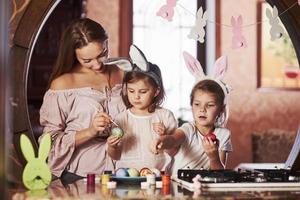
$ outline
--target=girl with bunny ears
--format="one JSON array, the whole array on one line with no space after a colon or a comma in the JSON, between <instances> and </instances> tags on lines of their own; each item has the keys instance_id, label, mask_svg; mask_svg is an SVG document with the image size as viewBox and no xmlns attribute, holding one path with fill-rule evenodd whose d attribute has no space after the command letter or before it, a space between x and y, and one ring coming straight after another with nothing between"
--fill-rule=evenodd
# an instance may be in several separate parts
<instances>
[{"instance_id":1,"label":"girl with bunny ears","mask_svg":"<svg viewBox=\"0 0 300 200\"><path fill-rule=\"evenodd\" d=\"M190 98L190 102L192 109L194 121L186 123L179 128L171 135L165 135L161 136L153 143L152 150L154 152L164 149L176 148L179 150L174 157L174 164L172 170L172 175L177 176L177 170L186 168L193 169L198 169L202 168L207 169L225 169L228 152L232 151L232 146L230 136L230 131L223 126L227 118L227 96L229 91L227 85L221 80L227 68L227 62L226 57L222 57L217 60L215 64L215 76L212 78L208 77L204 74L200 63L188 53L184 52L184 56L185 62L189 70L196 78L197 82L195 86L193 87ZM210 137L206 137L212 133L216 136L217 140L215 141Z\"/></svg>"},{"instance_id":2,"label":"girl with bunny ears","mask_svg":"<svg viewBox=\"0 0 300 200\"><path fill-rule=\"evenodd\" d=\"M165 171L172 158L165 152L158 152L154 155L150 150L153 140L161 135L170 134L177 128L177 122L173 114L170 110L165 109L160 106L163 101L165 94L160 70L158 66L147 61L142 51L135 46L133 44L130 49L130 60L123 59L113 60L108 60L111 64L115 64L127 71L124 76L123 81L122 97L127 108L127 110L117 115L115 121L124 132L124 135L121 139L116 136L110 136L108 139L109 151L114 152L119 152L120 159L116 163L116 168L135 168L139 170L145 167L150 168L155 168Z\"/></svg>"}]
</instances>

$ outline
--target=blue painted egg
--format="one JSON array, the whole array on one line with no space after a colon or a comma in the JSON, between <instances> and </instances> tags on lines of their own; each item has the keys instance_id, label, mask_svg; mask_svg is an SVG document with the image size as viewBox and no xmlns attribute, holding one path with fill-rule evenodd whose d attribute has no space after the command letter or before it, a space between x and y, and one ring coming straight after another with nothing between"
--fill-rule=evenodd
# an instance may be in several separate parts
<instances>
[{"instance_id":1,"label":"blue painted egg","mask_svg":"<svg viewBox=\"0 0 300 200\"><path fill-rule=\"evenodd\" d=\"M129 175L127 171L128 170L124 168L120 168L118 169L117 169L116 173L116 177L128 177Z\"/></svg>"}]
</instances>

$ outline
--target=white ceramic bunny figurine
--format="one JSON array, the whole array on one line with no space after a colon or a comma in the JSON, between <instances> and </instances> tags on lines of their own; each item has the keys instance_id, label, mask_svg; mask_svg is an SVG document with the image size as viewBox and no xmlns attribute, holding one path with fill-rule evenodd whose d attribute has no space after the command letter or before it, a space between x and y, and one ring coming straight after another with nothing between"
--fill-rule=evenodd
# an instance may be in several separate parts
<instances>
[{"instance_id":1,"label":"white ceramic bunny figurine","mask_svg":"<svg viewBox=\"0 0 300 200\"><path fill-rule=\"evenodd\" d=\"M188 38L192 39L197 40L201 43L204 43L205 32L204 28L206 25L208 17L207 12L206 10L203 14L203 9L204 8L200 7L197 12L197 16L195 26L191 28L190 32L188 36Z\"/></svg>"},{"instance_id":2,"label":"white ceramic bunny figurine","mask_svg":"<svg viewBox=\"0 0 300 200\"><path fill-rule=\"evenodd\" d=\"M281 38L284 33L284 29L279 23L278 11L276 7L274 5L272 12L271 9L267 8L266 13L267 18L269 19L269 23L271 26L270 32L269 30L271 36L271 40L273 41L277 39Z\"/></svg>"},{"instance_id":3,"label":"white ceramic bunny figurine","mask_svg":"<svg viewBox=\"0 0 300 200\"><path fill-rule=\"evenodd\" d=\"M232 41L232 45L231 45L233 49L244 47L244 48L247 47L247 42L245 38L242 33L242 30L243 20L241 15L239 15L237 19L237 21L232 15L231 20L231 22L233 34Z\"/></svg>"}]
</instances>

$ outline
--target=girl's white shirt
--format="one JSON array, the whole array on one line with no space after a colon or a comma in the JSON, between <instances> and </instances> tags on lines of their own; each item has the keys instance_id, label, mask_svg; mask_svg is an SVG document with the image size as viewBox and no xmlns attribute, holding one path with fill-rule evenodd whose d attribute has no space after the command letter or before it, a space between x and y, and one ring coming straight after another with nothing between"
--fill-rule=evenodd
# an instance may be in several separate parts
<instances>
[{"instance_id":1,"label":"girl's white shirt","mask_svg":"<svg viewBox=\"0 0 300 200\"><path fill-rule=\"evenodd\" d=\"M180 148L177 153L174 157L172 171L172 176L177 176L178 169L210 169L210 162L208 157L203 148L202 143L203 135L198 131L193 123L188 122L182 125L179 129L183 131L186 137L184 142L182 143ZM232 152L231 134L229 130L221 127L216 127L214 133L219 141L219 151Z\"/></svg>"},{"instance_id":2,"label":"girl's white shirt","mask_svg":"<svg viewBox=\"0 0 300 200\"><path fill-rule=\"evenodd\" d=\"M153 123L162 122L166 129L166 134L171 134L177 127L177 122L173 114L170 110L162 108L157 108L155 112L150 115L146 116L139 116L132 113L129 109L123 112L116 116L115 121L124 131L124 135L121 142L123 147L122 152L121 159L116 162L116 168L135 168L139 170L145 167L150 168L156 168L160 170L168 170L171 161L171 157L166 153L162 152L157 155L153 154L150 150L150 145L153 139L160 137L153 129Z\"/></svg>"}]
</instances>

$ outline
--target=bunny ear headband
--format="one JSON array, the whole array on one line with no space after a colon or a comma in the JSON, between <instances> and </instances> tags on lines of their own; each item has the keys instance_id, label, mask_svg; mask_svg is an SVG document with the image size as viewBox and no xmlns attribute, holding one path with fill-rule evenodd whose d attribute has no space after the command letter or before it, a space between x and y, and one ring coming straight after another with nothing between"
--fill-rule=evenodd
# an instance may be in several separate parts
<instances>
[{"instance_id":1,"label":"bunny ear headband","mask_svg":"<svg viewBox=\"0 0 300 200\"><path fill-rule=\"evenodd\" d=\"M153 70L154 66L152 63L148 62L145 56L141 50L136 46L131 44L129 54L130 55L130 59L124 57L116 58L111 58L107 59L104 63L106 65L116 65L121 69L127 72L132 71L137 71L142 73L150 77L155 81L157 85L162 86L161 79Z\"/></svg>"},{"instance_id":2,"label":"bunny ear headband","mask_svg":"<svg viewBox=\"0 0 300 200\"><path fill-rule=\"evenodd\" d=\"M227 63L227 56L223 56L217 59L214 65L214 72L213 77L210 77L204 74L203 69L199 61L193 57L193 56L188 53L184 51L183 54L184 60L187 67L191 74L195 77L197 82L203 80L207 79L212 80L218 83L222 89L224 93L225 97L224 100L224 104L228 103L227 102L227 97L230 91L231 90L229 86L222 81L222 80L227 69L228 64Z\"/></svg>"}]
</instances>

